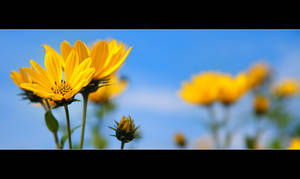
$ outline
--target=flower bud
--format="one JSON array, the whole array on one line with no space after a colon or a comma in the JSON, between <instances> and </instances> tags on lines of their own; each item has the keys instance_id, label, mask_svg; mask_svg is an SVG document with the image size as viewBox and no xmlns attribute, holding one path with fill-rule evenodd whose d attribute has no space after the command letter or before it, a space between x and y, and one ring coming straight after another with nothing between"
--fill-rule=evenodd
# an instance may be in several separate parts
<instances>
[{"instance_id":1,"label":"flower bud","mask_svg":"<svg viewBox=\"0 0 300 179\"><path fill-rule=\"evenodd\" d=\"M262 96L256 96L254 100L253 106L254 108L255 114L259 115L263 115L262 114L266 113L269 107L269 101L266 97Z\"/></svg>"},{"instance_id":2,"label":"flower bud","mask_svg":"<svg viewBox=\"0 0 300 179\"><path fill-rule=\"evenodd\" d=\"M175 142L177 146L182 147L184 147L186 144L186 139L183 134L178 132L178 134L177 132L174 136L174 142Z\"/></svg>"},{"instance_id":3,"label":"flower bud","mask_svg":"<svg viewBox=\"0 0 300 179\"><path fill-rule=\"evenodd\" d=\"M123 143L127 143L131 141L135 138L136 138L136 132L139 127L135 127L134 121L132 120L130 116L127 117L123 116L120 122L115 121L116 123L116 128L110 128L116 131L115 137Z\"/></svg>"}]
</instances>

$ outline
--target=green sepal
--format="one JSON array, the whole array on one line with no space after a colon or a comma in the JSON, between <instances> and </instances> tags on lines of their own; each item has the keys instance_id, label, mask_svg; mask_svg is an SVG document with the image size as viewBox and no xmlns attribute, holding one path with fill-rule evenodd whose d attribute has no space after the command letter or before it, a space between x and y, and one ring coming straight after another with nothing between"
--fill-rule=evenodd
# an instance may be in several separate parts
<instances>
[{"instance_id":1,"label":"green sepal","mask_svg":"<svg viewBox=\"0 0 300 179\"><path fill-rule=\"evenodd\" d=\"M110 126L107 127L113 130L116 131L117 131L117 129Z\"/></svg>"},{"instance_id":2,"label":"green sepal","mask_svg":"<svg viewBox=\"0 0 300 179\"><path fill-rule=\"evenodd\" d=\"M45 120L47 127L50 131L55 133L57 132L59 128L59 124L58 122L53 115L51 111L47 111L45 114Z\"/></svg>"}]
</instances>

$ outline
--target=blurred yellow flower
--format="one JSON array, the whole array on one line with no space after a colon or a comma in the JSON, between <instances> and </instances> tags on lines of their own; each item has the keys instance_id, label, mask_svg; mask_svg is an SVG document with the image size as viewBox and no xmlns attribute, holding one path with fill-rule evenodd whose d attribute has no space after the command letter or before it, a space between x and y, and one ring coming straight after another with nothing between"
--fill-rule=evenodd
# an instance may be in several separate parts
<instances>
[{"instance_id":1,"label":"blurred yellow flower","mask_svg":"<svg viewBox=\"0 0 300 179\"><path fill-rule=\"evenodd\" d=\"M269 102L268 98L267 98L264 96L259 95L255 97L253 103L254 110L257 115L259 115L263 114L268 110L269 106Z\"/></svg>"},{"instance_id":2,"label":"blurred yellow flower","mask_svg":"<svg viewBox=\"0 0 300 179\"><path fill-rule=\"evenodd\" d=\"M215 72L207 72L194 76L193 77L191 83L185 82L183 83L182 88L179 92L179 96L186 101L190 103L202 105L210 105L217 100L224 104L228 105L233 103L243 95L247 92L249 86L248 81L247 74L243 73L238 74L235 78L228 74L223 74Z\"/></svg>"},{"instance_id":3,"label":"blurred yellow flower","mask_svg":"<svg viewBox=\"0 0 300 179\"><path fill-rule=\"evenodd\" d=\"M85 86L89 84L96 69L90 67L91 59L87 59L80 63L79 62L79 57L78 53L74 50L73 50L68 56L66 60L66 65L64 71L64 80L63 77L63 73L61 63L57 63L59 62L58 55L51 51L47 51L45 55L45 64L46 70L42 68L39 64L32 60L30 62L33 68L31 69L24 69L26 72L35 83L22 83L21 87L27 90L33 91L37 95L43 98L50 99L56 102L72 100L75 95Z\"/></svg>"},{"instance_id":4,"label":"blurred yellow flower","mask_svg":"<svg viewBox=\"0 0 300 179\"><path fill-rule=\"evenodd\" d=\"M291 79L286 79L272 87L271 90L271 92L277 96L282 97L290 97L295 95L299 92L300 86L298 81Z\"/></svg>"},{"instance_id":5,"label":"blurred yellow flower","mask_svg":"<svg viewBox=\"0 0 300 179\"><path fill-rule=\"evenodd\" d=\"M186 138L185 137L182 133L179 132L175 133L174 138L174 140L175 144L181 147L184 147L186 144Z\"/></svg>"},{"instance_id":6,"label":"blurred yellow flower","mask_svg":"<svg viewBox=\"0 0 300 179\"><path fill-rule=\"evenodd\" d=\"M115 97L121 93L126 89L128 84L127 80L123 79L121 80L118 75L114 73L114 74L110 76L109 84L110 85L99 88L96 92L90 93L89 98L89 100L95 103L101 103L106 102L110 100Z\"/></svg>"},{"instance_id":7,"label":"blurred yellow flower","mask_svg":"<svg viewBox=\"0 0 300 179\"><path fill-rule=\"evenodd\" d=\"M218 94L218 99L221 103L225 105L229 105L235 102L242 96L246 93L249 87L248 82L248 76L244 73L240 73L234 78L230 75L225 74L219 77L220 78L218 82L219 93Z\"/></svg>"},{"instance_id":8,"label":"blurred yellow flower","mask_svg":"<svg viewBox=\"0 0 300 179\"><path fill-rule=\"evenodd\" d=\"M19 73L16 71L12 70L11 73L10 78L11 76L11 78L18 87L24 90L26 90L20 86L22 85L20 84L25 83L30 83L32 82L31 78L27 75L25 71L27 71L24 69L30 69L27 67L23 67L25 68L19 68L20 73Z\"/></svg>"},{"instance_id":9,"label":"blurred yellow flower","mask_svg":"<svg viewBox=\"0 0 300 179\"><path fill-rule=\"evenodd\" d=\"M219 74L214 72L205 72L198 75L193 76L191 82L184 82L181 89L178 94L185 101L189 103L201 105L206 105L206 106L210 105L217 99L218 95L218 86Z\"/></svg>"},{"instance_id":10,"label":"blurred yellow flower","mask_svg":"<svg viewBox=\"0 0 300 179\"><path fill-rule=\"evenodd\" d=\"M290 143L290 145L288 149L300 149L300 140L296 138L293 138Z\"/></svg>"},{"instance_id":11,"label":"blurred yellow flower","mask_svg":"<svg viewBox=\"0 0 300 179\"><path fill-rule=\"evenodd\" d=\"M256 88L262 84L269 76L269 66L265 63L259 62L250 67L250 69L248 71L249 80L249 84L251 88Z\"/></svg>"},{"instance_id":12,"label":"blurred yellow flower","mask_svg":"<svg viewBox=\"0 0 300 179\"><path fill-rule=\"evenodd\" d=\"M193 148L202 149L210 149L214 148L213 145L213 138L211 136L207 135L203 136L202 136L197 139L196 140L193 145Z\"/></svg>"}]
</instances>

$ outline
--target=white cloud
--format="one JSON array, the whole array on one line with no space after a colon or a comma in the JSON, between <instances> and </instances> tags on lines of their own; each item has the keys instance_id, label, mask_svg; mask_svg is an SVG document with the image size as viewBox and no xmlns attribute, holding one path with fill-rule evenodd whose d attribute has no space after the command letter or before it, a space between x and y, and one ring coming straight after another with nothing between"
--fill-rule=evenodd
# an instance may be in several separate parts
<instances>
[{"instance_id":1,"label":"white cloud","mask_svg":"<svg viewBox=\"0 0 300 179\"><path fill-rule=\"evenodd\" d=\"M173 112L171 113L177 112L175 113L185 112L191 108L192 107L186 104L181 100L177 94L177 90L164 88L160 87L157 87L154 89L150 87L143 87L145 88L141 88L132 90L128 90L128 92L124 93L121 99L120 98L120 103L125 104L127 108L128 107L133 108L137 110L145 110L149 111L158 112L168 113Z\"/></svg>"}]
</instances>

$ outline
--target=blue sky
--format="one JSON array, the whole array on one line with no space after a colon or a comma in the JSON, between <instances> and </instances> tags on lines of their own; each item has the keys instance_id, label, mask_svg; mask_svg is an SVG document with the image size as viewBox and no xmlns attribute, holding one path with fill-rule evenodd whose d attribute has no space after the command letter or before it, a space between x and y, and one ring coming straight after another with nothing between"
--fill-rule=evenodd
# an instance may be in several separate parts
<instances>
[{"instance_id":1,"label":"blue sky","mask_svg":"<svg viewBox=\"0 0 300 179\"><path fill-rule=\"evenodd\" d=\"M143 137L136 146L140 148L175 148L172 139L174 132L181 131L188 137L190 146L197 138L209 134L206 126L207 116L205 109L185 104L176 94L181 85L182 81L190 79L191 75L205 71L214 70L235 74L246 69L252 64L262 59L268 62L277 72L278 78L289 76L294 77L299 77L300 53L300 31L296 30L0 30L0 57L1 61L0 72L1 92L3 101L0 105L2 117L0 121L0 148L33 148L38 149L55 148L51 133L47 130L43 118L43 110L30 104L26 101L22 101L17 94L21 92L10 78L10 70L16 70L20 67L29 66L29 60L33 59L43 66L44 56L42 44L48 44L58 51L61 42L66 39L73 45L76 40L80 40L90 45L97 40L115 39L133 47L119 73L125 75L129 78L129 87L123 94L115 99L119 109L112 115L106 117L105 126L113 126L113 120L119 120L124 115L131 114L137 124L141 126ZM80 124L81 114L81 103L74 103L70 106L72 126ZM105 127L105 133L110 140L109 148L119 148L119 141L109 136L113 132ZM247 96L236 105L247 112L248 108L243 106L248 106ZM62 109L58 109L54 113L59 120L65 120ZM88 121L93 121L93 105L89 104L89 116ZM74 139L79 138L80 130L74 132ZM237 142L236 146L241 148L242 144ZM89 130L87 130L86 136L89 137ZM77 99L81 99L79 94Z\"/></svg>"}]
</instances>

